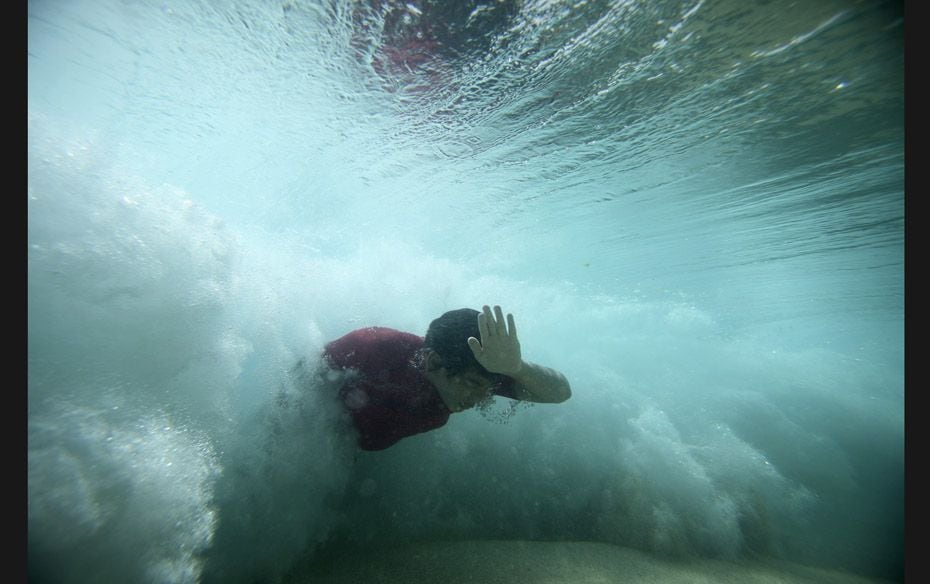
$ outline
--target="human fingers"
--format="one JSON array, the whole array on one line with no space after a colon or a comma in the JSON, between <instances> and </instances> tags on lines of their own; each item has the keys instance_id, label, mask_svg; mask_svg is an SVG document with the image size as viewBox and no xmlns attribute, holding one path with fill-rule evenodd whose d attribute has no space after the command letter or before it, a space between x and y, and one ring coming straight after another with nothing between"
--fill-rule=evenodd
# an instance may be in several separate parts
<instances>
[{"instance_id":1,"label":"human fingers","mask_svg":"<svg viewBox=\"0 0 930 584\"><path fill-rule=\"evenodd\" d=\"M517 331L514 318L512 314L508 312L507 319L510 336L515 340L517 339Z\"/></svg>"},{"instance_id":2,"label":"human fingers","mask_svg":"<svg viewBox=\"0 0 930 584\"><path fill-rule=\"evenodd\" d=\"M507 334L506 322L501 308L500 306L495 306L494 310L496 317L495 322L497 329L498 334L505 335Z\"/></svg>"},{"instance_id":3,"label":"human fingers","mask_svg":"<svg viewBox=\"0 0 930 584\"><path fill-rule=\"evenodd\" d=\"M483 308L483 313L478 318L484 317L484 321L486 326L488 335L495 336L499 334L498 325L493 314L492 314L490 306L485 305Z\"/></svg>"},{"instance_id":4,"label":"human fingers","mask_svg":"<svg viewBox=\"0 0 930 584\"><path fill-rule=\"evenodd\" d=\"M484 307L484 312L478 314L478 323L479 333L482 340L488 338L490 334L488 320L490 316L490 312L487 306Z\"/></svg>"}]
</instances>

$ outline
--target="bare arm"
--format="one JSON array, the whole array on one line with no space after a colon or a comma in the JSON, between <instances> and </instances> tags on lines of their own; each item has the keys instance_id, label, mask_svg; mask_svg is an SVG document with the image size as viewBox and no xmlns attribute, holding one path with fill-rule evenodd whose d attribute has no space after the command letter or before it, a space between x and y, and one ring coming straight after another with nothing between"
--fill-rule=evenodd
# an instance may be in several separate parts
<instances>
[{"instance_id":1,"label":"bare arm","mask_svg":"<svg viewBox=\"0 0 930 584\"><path fill-rule=\"evenodd\" d=\"M478 317L480 340L470 336L468 343L478 362L490 372L506 375L515 379L515 398L522 400L543 403L560 403L570 398L571 392L570 385L565 376L555 370L527 362L523 360L513 315L509 313L505 321L501 306L495 306L493 315L489 306L484 306L483 311Z\"/></svg>"},{"instance_id":2,"label":"bare arm","mask_svg":"<svg viewBox=\"0 0 930 584\"><path fill-rule=\"evenodd\" d=\"M515 397L520 400L543 403L560 403L570 398L571 394L570 384L562 374L555 370L524 361L522 369L519 373L511 375L516 380L515 391Z\"/></svg>"}]
</instances>

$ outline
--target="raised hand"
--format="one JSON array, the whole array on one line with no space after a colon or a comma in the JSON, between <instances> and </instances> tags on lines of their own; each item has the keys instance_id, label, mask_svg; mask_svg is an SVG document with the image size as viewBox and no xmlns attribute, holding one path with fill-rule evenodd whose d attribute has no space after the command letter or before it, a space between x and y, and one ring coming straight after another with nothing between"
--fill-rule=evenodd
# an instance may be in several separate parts
<instances>
[{"instance_id":1,"label":"raised hand","mask_svg":"<svg viewBox=\"0 0 930 584\"><path fill-rule=\"evenodd\" d=\"M467 341L477 361L490 372L513 376L519 373L524 365L514 319L512 314L507 314L506 321L500 306L495 306L493 315L490 306L483 306L483 312L478 315L478 326L481 339L470 337Z\"/></svg>"}]
</instances>

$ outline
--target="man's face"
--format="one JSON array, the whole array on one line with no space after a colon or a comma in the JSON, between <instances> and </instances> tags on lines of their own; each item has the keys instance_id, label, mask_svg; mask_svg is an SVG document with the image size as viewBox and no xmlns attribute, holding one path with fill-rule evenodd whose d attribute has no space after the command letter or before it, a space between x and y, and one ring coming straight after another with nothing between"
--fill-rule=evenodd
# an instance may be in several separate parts
<instances>
[{"instance_id":1,"label":"man's face","mask_svg":"<svg viewBox=\"0 0 930 584\"><path fill-rule=\"evenodd\" d=\"M446 375L447 394L453 399L450 408L454 411L462 411L473 407L491 394L494 382L480 373L473 371L465 371L465 372L453 375Z\"/></svg>"}]
</instances>

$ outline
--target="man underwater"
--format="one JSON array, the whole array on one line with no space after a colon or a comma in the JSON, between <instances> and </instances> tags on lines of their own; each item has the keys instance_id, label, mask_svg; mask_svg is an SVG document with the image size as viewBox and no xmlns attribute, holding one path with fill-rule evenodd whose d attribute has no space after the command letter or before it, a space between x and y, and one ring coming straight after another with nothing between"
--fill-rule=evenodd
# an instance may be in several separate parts
<instances>
[{"instance_id":1,"label":"man underwater","mask_svg":"<svg viewBox=\"0 0 930 584\"><path fill-rule=\"evenodd\" d=\"M364 450L384 450L405 437L439 428L447 423L450 415L474 407L493 395L537 403L561 403L571 396L570 384L562 373L523 360L513 315L507 313L506 320L500 306L484 306L482 312L467 308L447 312L431 322L425 338L385 327L371 327L355 330L327 344L322 352L325 361L332 369L346 373L338 394L351 417L358 434L358 446Z\"/></svg>"}]
</instances>

